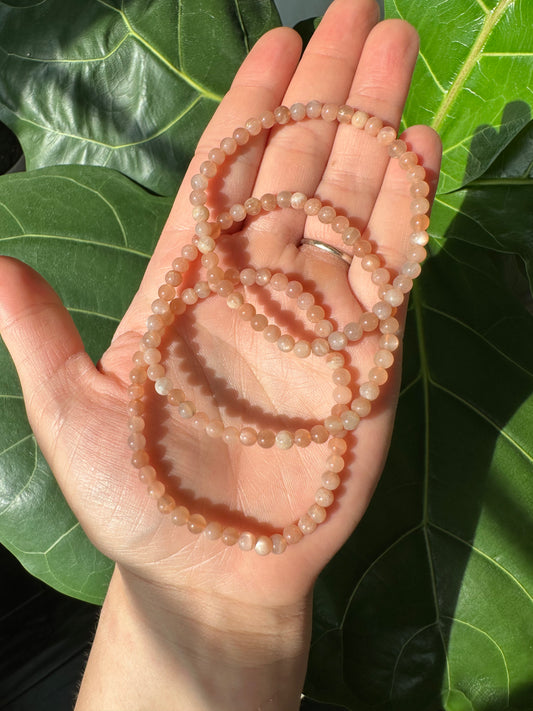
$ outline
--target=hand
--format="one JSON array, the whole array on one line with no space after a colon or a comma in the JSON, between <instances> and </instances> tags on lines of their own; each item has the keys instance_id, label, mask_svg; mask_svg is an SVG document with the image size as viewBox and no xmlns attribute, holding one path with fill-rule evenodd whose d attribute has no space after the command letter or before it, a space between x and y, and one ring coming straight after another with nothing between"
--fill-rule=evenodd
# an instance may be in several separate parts
<instances>
[{"instance_id":1,"label":"hand","mask_svg":"<svg viewBox=\"0 0 533 711\"><path fill-rule=\"evenodd\" d=\"M342 487L325 525L282 555L263 557L193 535L160 514L129 462L131 453L127 446L126 390L131 363L153 301L171 263L191 237L194 228L189 201L190 179L213 146L252 116L279 105L314 99L355 106L398 126L418 49L416 34L407 23L392 21L377 24L377 7L372 0L334 0L300 61L299 36L285 27L268 33L253 48L204 134L140 288L97 369L92 365L69 315L51 288L29 268L9 259L0 259L0 330L19 372L31 424L39 443L69 503L93 543L117 563L116 595L139 615L165 626L172 614L222 633L258 633L267 623L272 634L268 652L276 657L276 635L293 628L296 639L288 656L306 655L309 596L316 576L357 525L368 504L385 461L395 412L400 374L398 357L371 415L347 439L349 446ZM410 194L404 173L375 140L350 126L308 121L261 134L232 159L217 196L209 204L217 212L252 195L289 190L320 196L364 227L389 269L401 266L407 246ZM281 353L230 312L222 299L214 296L190 308L171 337L169 371L202 410L227 423L280 429L310 426L327 415L332 403L331 371L317 358L300 359ZM233 446L200 435L168 408L156 408L147 427L149 446L173 496L196 512L242 529L272 532L298 519L313 501L323 467L323 447L291 448L290 452ZM331 230L299 211L279 210L245 222L241 230L218 244L226 267L265 267L301 280L341 327L373 306L377 290L364 279L357 258L348 270L346 263L311 246L298 246L304 236L343 246ZM403 137L422 158L434 191L440 156L439 138L426 127L413 127ZM373 336L348 349L355 378L369 370L377 339ZM280 328L299 329L289 303L282 302ZM265 291L265 311L276 309ZM405 303L396 318L404 319Z\"/></svg>"}]
</instances>

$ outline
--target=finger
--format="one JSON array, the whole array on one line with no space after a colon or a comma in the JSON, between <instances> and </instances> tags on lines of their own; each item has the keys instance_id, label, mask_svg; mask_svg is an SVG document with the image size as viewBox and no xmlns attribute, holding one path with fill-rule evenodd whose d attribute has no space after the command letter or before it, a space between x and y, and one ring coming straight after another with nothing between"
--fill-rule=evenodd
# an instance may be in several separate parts
<instances>
[{"instance_id":1,"label":"finger","mask_svg":"<svg viewBox=\"0 0 533 711\"><path fill-rule=\"evenodd\" d=\"M86 353L79 334L70 316L58 296L46 281L30 267L12 258L0 257L0 333L17 369L23 391L28 417L47 458L52 457L61 425L61 415L70 406L73 390L86 380L95 369Z\"/></svg>"},{"instance_id":2,"label":"finger","mask_svg":"<svg viewBox=\"0 0 533 711\"><path fill-rule=\"evenodd\" d=\"M155 298L154 289L163 282L164 276L174 258L179 255L183 245L190 241L195 222L192 218L192 206L189 200L191 189L191 177L198 173L200 164L207 158L210 149L219 147L221 140L232 135L235 128L243 126L248 118L259 115L265 110L270 110L279 104L300 57L301 40L297 33L287 28L278 28L265 34L254 46L238 71L230 89L218 108L200 140L196 152L176 198L164 230L148 267L138 293L116 333L115 338L130 330L137 331L143 327L146 313L150 303ZM222 179L216 179L210 187L208 205L212 218L223 208L245 199L251 193L262 154L266 132L264 132L227 160Z\"/></svg>"},{"instance_id":3,"label":"finger","mask_svg":"<svg viewBox=\"0 0 533 711\"><path fill-rule=\"evenodd\" d=\"M285 105L289 106L296 102L307 102L314 99L343 104L347 95L368 34L378 19L379 9L373 0L362 0L355 3L351 0L336 0L329 8L310 41L283 99ZM253 193L258 196L264 192L299 191L309 195L314 194L324 171L335 135L338 123L319 120L306 120L282 127L271 135ZM284 243L283 234L288 233L298 236L305 220L303 213L283 214L283 219L279 220L279 215L271 215L254 223L249 235L251 241L262 239L264 232L268 233L273 255L279 254L279 249Z\"/></svg>"}]
</instances>

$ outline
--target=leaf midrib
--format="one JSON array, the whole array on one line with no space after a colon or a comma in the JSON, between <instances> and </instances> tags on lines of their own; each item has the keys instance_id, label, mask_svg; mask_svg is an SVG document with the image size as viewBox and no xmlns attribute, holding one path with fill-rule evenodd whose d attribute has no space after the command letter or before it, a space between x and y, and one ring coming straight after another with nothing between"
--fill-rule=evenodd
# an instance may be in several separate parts
<instances>
[{"instance_id":1,"label":"leaf midrib","mask_svg":"<svg viewBox=\"0 0 533 711\"><path fill-rule=\"evenodd\" d=\"M500 0L499 4L486 16L483 26L476 40L472 46L457 76L450 89L445 95L432 121L431 125L438 133L447 116L451 107L460 91L462 90L477 61L482 49L495 26L499 21L507 9L515 0Z\"/></svg>"}]
</instances>

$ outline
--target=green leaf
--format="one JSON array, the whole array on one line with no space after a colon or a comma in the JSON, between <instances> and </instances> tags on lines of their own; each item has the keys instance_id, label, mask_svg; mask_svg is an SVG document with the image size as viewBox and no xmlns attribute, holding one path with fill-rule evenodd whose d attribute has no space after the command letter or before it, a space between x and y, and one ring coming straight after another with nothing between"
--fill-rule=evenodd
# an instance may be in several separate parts
<instances>
[{"instance_id":1,"label":"green leaf","mask_svg":"<svg viewBox=\"0 0 533 711\"><path fill-rule=\"evenodd\" d=\"M308 678L309 695L344 705L353 710L427 711L529 709L533 691L533 581L532 490L533 438L530 430L533 417L533 319L502 286L497 260L485 250L450 238L428 263L413 295L407 328L402 392L388 464L369 510L355 534L322 575L315 591L315 626Z\"/></svg>"},{"instance_id":2,"label":"green leaf","mask_svg":"<svg viewBox=\"0 0 533 711\"><path fill-rule=\"evenodd\" d=\"M410 94L404 114L404 122L408 125L423 123L432 126L441 136L444 146L440 191L447 192L458 188L482 175L498 155L531 119L533 75L533 33L533 4L528 0L452 0L418 3L407 0L386 0L387 16L406 19L418 29L421 41L420 54L413 81L415 89ZM483 139L471 146L474 134Z\"/></svg>"},{"instance_id":3,"label":"green leaf","mask_svg":"<svg viewBox=\"0 0 533 711\"><path fill-rule=\"evenodd\" d=\"M18 134L30 169L59 164L88 164L115 168L158 194L174 194L204 128L252 44L266 31L280 22L272 0L128 0L127 4L114 0L44 0L38 3L0 2L0 74L5 78L0 84L0 118Z\"/></svg>"},{"instance_id":4,"label":"green leaf","mask_svg":"<svg viewBox=\"0 0 533 711\"><path fill-rule=\"evenodd\" d=\"M0 249L3 254L23 259L39 271L55 286L78 326L90 356L96 361L106 348L137 287L171 206L170 199L153 196L115 172L104 168L67 166L1 177L0 230ZM88 541L61 494L49 469L37 446L27 420L17 377L6 349L0 341L0 409L2 422L9 422L9 427L0 428L0 540L31 573L61 591L91 602L101 602L105 593L112 566Z\"/></svg>"}]
</instances>

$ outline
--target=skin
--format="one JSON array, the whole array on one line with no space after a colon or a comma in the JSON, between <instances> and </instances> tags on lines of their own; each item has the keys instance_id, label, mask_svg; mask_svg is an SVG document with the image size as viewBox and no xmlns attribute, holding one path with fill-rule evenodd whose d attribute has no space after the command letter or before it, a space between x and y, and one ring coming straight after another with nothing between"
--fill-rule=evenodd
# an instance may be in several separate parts
<instances>
[{"instance_id":1,"label":"skin","mask_svg":"<svg viewBox=\"0 0 533 711\"><path fill-rule=\"evenodd\" d=\"M153 301L171 263L194 231L188 199L190 180L211 148L249 118L276 106L314 99L355 106L398 126L419 46L414 28L401 21L378 22L378 7L372 0L334 0L302 58L299 36L287 27L268 32L251 51L204 134L136 296L97 368L90 360L69 315L50 286L34 270L13 259L0 257L0 332L18 369L31 426L66 498L93 543L116 563L75 711L161 709L186 711L297 710L309 651L311 592L317 575L357 525L370 500L385 461L396 408L401 358L397 359L372 413L347 440L350 446L341 488L324 526L282 555L264 558L194 536L159 513L129 463L125 405L131 361ZM262 133L237 155L208 203L217 212L252 195L291 189L322 197L365 229L389 268L398 270L408 245L410 198L405 174L376 142L362 132L317 120ZM212 418L276 429L311 426L331 408L331 372L316 358L301 360L280 354L230 313L221 299L213 297L193 307L169 342L176 354L170 374ZM199 435L166 408L158 408L148 423L148 440L155 449L163 477L178 476L169 487L176 497L208 518L267 534L299 518L313 501L324 459L322 448L293 449L288 452L228 446ZM337 234L299 211L279 210L245 222L242 229L219 243L225 267L265 266L301 280L341 327L372 307L377 295L356 259L349 269L340 259L299 243L303 235L341 246ZM403 137L424 162L433 196L440 162L440 140L429 128L412 126ZM369 372L377 340L372 336L348 350L354 372ZM296 328L291 305L283 301L280 328ZM267 313L275 308L265 292ZM405 303L396 317L404 319Z\"/></svg>"}]
</instances>

